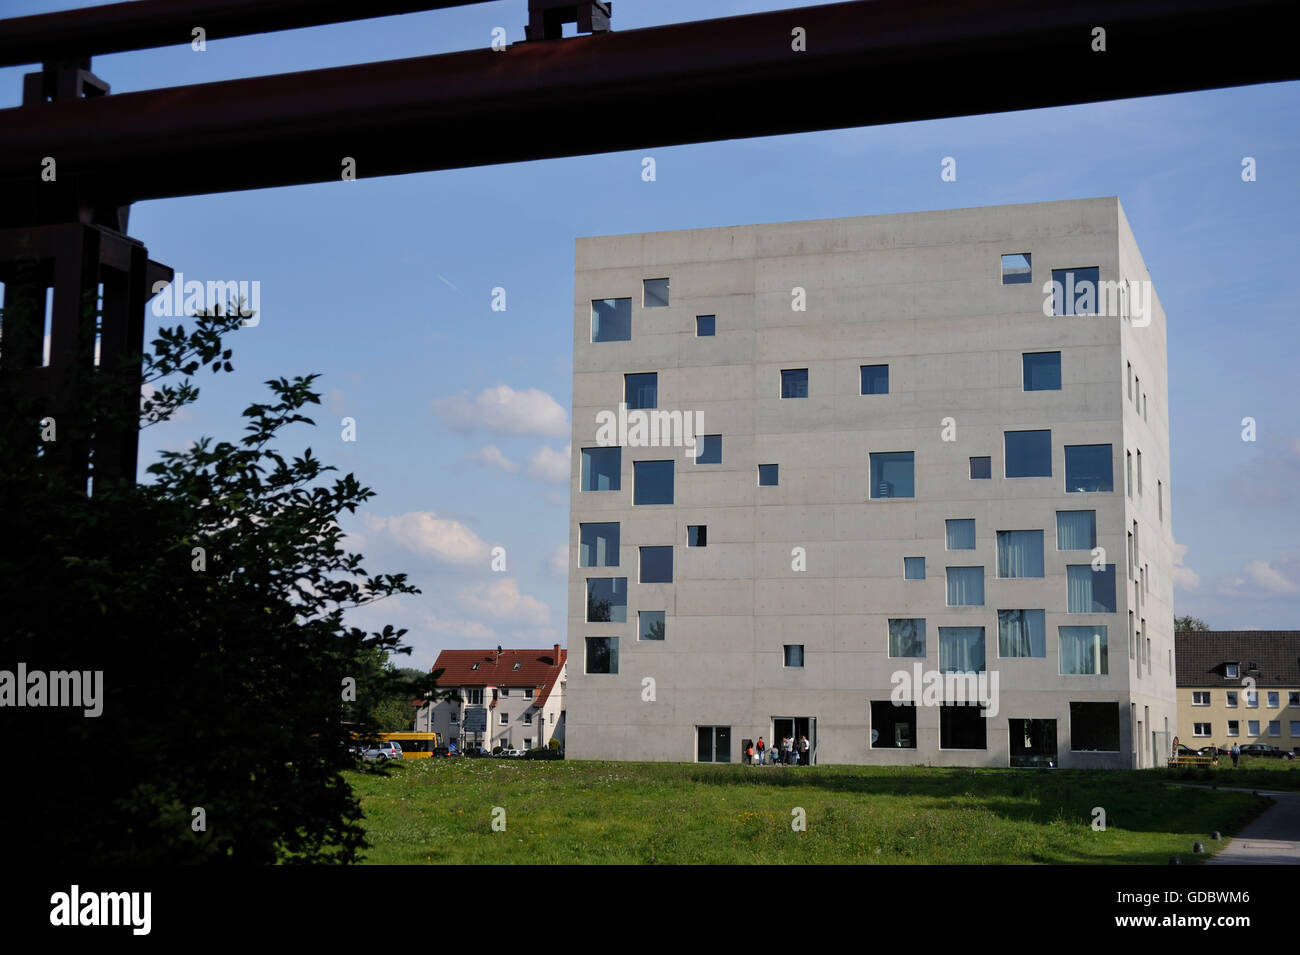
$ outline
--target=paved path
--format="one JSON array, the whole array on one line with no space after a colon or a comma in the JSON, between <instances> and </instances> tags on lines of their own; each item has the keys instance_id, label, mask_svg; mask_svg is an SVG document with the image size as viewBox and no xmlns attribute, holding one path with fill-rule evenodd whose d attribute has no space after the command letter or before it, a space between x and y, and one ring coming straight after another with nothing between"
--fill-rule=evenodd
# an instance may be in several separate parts
<instances>
[{"instance_id":1,"label":"paved path","mask_svg":"<svg viewBox=\"0 0 1300 955\"><path fill-rule=\"evenodd\" d=\"M1220 790L1243 792L1257 792L1276 801L1276 805L1266 810L1235 837L1231 838L1225 848L1207 861L1206 865L1300 865L1300 793L1218 786Z\"/></svg>"}]
</instances>

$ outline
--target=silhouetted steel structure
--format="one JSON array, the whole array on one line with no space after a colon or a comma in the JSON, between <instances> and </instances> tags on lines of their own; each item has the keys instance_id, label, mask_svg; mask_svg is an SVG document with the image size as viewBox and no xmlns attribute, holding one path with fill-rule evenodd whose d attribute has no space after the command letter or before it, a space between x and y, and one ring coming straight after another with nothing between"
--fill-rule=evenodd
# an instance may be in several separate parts
<instances>
[{"instance_id":1,"label":"silhouetted steel structure","mask_svg":"<svg viewBox=\"0 0 1300 955\"><path fill-rule=\"evenodd\" d=\"M609 33L610 5L602 0L530 0L526 43L449 54L116 95L89 71L94 54L190 42L193 27L204 27L208 39L458 5L454 2L370 0L363 6L337 0L142 0L0 22L0 64L42 63L25 84L24 106L0 111L0 276L11 274L18 243L44 226L71 230L44 241L46 275L79 276L55 281L55 367L90 359L61 338L74 302L110 264L101 250L124 247L128 205L142 199L340 180L343 157L352 157L359 178L486 164L1042 107L1300 78L1300 59L1292 50L1300 13L1294 0L865 0ZM136 291L167 271L133 248L110 257L129 264L114 294L112 339L135 348L141 337L144 301ZM95 456L97 471L133 475L135 450ZM592 34L558 40L562 22L574 22ZM6 375L30 360L29 350L0 361ZM57 161L57 181L40 178L47 156ZM1105 30L1104 52L1097 49L1096 29Z\"/></svg>"}]
</instances>

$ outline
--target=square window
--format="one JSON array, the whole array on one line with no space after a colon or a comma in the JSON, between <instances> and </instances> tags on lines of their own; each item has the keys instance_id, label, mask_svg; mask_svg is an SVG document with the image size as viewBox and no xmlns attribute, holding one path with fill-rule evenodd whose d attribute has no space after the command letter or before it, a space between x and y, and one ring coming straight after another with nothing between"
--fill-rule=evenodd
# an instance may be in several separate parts
<instances>
[{"instance_id":1,"label":"square window","mask_svg":"<svg viewBox=\"0 0 1300 955\"><path fill-rule=\"evenodd\" d=\"M669 546L640 546L640 571L639 582L644 583L671 583L673 579L673 548Z\"/></svg>"},{"instance_id":2,"label":"square window","mask_svg":"<svg viewBox=\"0 0 1300 955\"><path fill-rule=\"evenodd\" d=\"M700 315L696 317L696 337L714 337L716 333L716 316L712 315Z\"/></svg>"},{"instance_id":3,"label":"square window","mask_svg":"<svg viewBox=\"0 0 1300 955\"><path fill-rule=\"evenodd\" d=\"M1084 267L1086 268L1058 269L1052 270L1052 292L1053 312L1054 316L1083 315L1093 315L1097 313L1097 303L1099 272L1099 267Z\"/></svg>"},{"instance_id":4,"label":"square window","mask_svg":"<svg viewBox=\"0 0 1300 955\"><path fill-rule=\"evenodd\" d=\"M1019 284L1030 284L1032 277L1030 253L1001 254L1002 285Z\"/></svg>"},{"instance_id":5,"label":"square window","mask_svg":"<svg viewBox=\"0 0 1300 955\"><path fill-rule=\"evenodd\" d=\"M947 606L984 606L984 566L966 566L964 567L946 567Z\"/></svg>"},{"instance_id":6,"label":"square window","mask_svg":"<svg viewBox=\"0 0 1300 955\"><path fill-rule=\"evenodd\" d=\"M637 373L635 374L625 374L625 402L629 410L650 409L657 409L657 373Z\"/></svg>"},{"instance_id":7,"label":"square window","mask_svg":"<svg viewBox=\"0 0 1300 955\"><path fill-rule=\"evenodd\" d=\"M1022 355L1023 391L1061 390L1061 352L1026 353Z\"/></svg>"},{"instance_id":8,"label":"square window","mask_svg":"<svg viewBox=\"0 0 1300 955\"><path fill-rule=\"evenodd\" d=\"M871 701L871 723L870 744L872 748L916 748L916 703L901 704L887 700L885 701Z\"/></svg>"},{"instance_id":9,"label":"square window","mask_svg":"<svg viewBox=\"0 0 1300 955\"><path fill-rule=\"evenodd\" d=\"M1245 694L1247 708L1258 708L1258 693L1254 691L1247 691Z\"/></svg>"},{"instance_id":10,"label":"square window","mask_svg":"<svg viewBox=\"0 0 1300 955\"><path fill-rule=\"evenodd\" d=\"M970 479L991 479L991 456L969 457L969 475Z\"/></svg>"},{"instance_id":11,"label":"square window","mask_svg":"<svg viewBox=\"0 0 1300 955\"><path fill-rule=\"evenodd\" d=\"M1059 626L1058 630L1059 638L1060 671L1061 675L1104 675L1108 674L1107 626Z\"/></svg>"},{"instance_id":12,"label":"square window","mask_svg":"<svg viewBox=\"0 0 1300 955\"><path fill-rule=\"evenodd\" d=\"M781 395L782 399L791 398L808 398L808 369L790 369L781 371Z\"/></svg>"},{"instance_id":13,"label":"square window","mask_svg":"<svg viewBox=\"0 0 1300 955\"><path fill-rule=\"evenodd\" d=\"M663 641L665 637L666 611L639 611L639 640L646 640Z\"/></svg>"},{"instance_id":14,"label":"square window","mask_svg":"<svg viewBox=\"0 0 1300 955\"><path fill-rule=\"evenodd\" d=\"M924 658L926 654L926 622L924 618L889 619L889 658Z\"/></svg>"},{"instance_id":15,"label":"square window","mask_svg":"<svg viewBox=\"0 0 1300 955\"><path fill-rule=\"evenodd\" d=\"M1067 566L1067 613L1116 613L1116 589L1115 564L1106 564L1102 570L1094 570L1090 564Z\"/></svg>"},{"instance_id":16,"label":"square window","mask_svg":"<svg viewBox=\"0 0 1300 955\"><path fill-rule=\"evenodd\" d=\"M1210 706L1210 693L1207 691L1194 691L1192 694L1192 706Z\"/></svg>"},{"instance_id":17,"label":"square window","mask_svg":"<svg viewBox=\"0 0 1300 955\"><path fill-rule=\"evenodd\" d=\"M585 492L592 491L618 491L621 487L621 447L598 447L596 448L582 448L581 453L581 490Z\"/></svg>"},{"instance_id":18,"label":"square window","mask_svg":"<svg viewBox=\"0 0 1300 955\"><path fill-rule=\"evenodd\" d=\"M669 278L657 278L643 280L643 307L647 308L660 307L667 307L669 303Z\"/></svg>"},{"instance_id":19,"label":"square window","mask_svg":"<svg viewBox=\"0 0 1300 955\"><path fill-rule=\"evenodd\" d=\"M1108 444L1065 446L1065 489L1067 493L1108 492L1113 491L1112 445Z\"/></svg>"},{"instance_id":20,"label":"square window","mask_svg":"<svg viewBox=\"0 0 1300 955\"><path fill-rule=\"evenodd\" d=\"M1248 720L1248 733L1250 736L1257 737L1260 735L1260 722L1257 720Z\"/></svg>"},{"instance_id":21,"label":"square window","mask_svg":"<svg viewBox=\"0 0 1300 955\"><path fill-rule=\"evenodd\" d=\"M619 562L620 525L617 521L610 523L580 523L580 567L617 566Z\"/></svg>"},{"instance_id":22,"label":"square window","mask_svg":"<svg viewBox=\"0 0 1300 955\"><path fill-rule=\"evenodd\" d=\"M631 298L592 300L592 342L630 341L631 336Z\"/></svg>"},{"instance_id":23,"label":"square window","mask_svg":"<svg viewBox=\"0 0 1300 955\"><path fill-rule=\"evenodd\" d=\"M1045 611L1040 609L1028 610L998 610L999 638L999 656L1005 658L1031 657L1036 658L1046 658L1045 637Z\"/></svg>"},{"instance_id":24,"label":"square window","mask_svg":"<svg viewBox=\"0 0 1300 955\"><path fill-rule=\"evenodd\" d=\"M586 637L586 674L618 674L618 637Z\"/></svg>"},{"instance_id":25,"label":"square window","mask_svg":"<svg viewBox=\"0 0 1300 955\"><path fill-rule=\"evenodd\" d=\"M634 505L647 505L672 504L674 499L674 463L671 459L664 461L634 461Z\"/></svg>"},{"instance_id":26,"label":"square window","mask_svg":"<svg viewBox=\"0 0 1300 955\"><path fill-rule=\"evenodd\" d=\"M627 600L627 577L616 577L614 578L587 578L587 622L626 622Z\"/></svg>"},{"instance_id":27,"label":"square window","mask_svg":"<svg viewBox=\"0 0 1300 955\"><path fill-rule=\"evenodd\" d=\"M1268 722L1268 735L1271 737L1277 737L1281 735L1281 728L1280 721L1273 720Z\"/></svg>"},{"instance_id":28,"label":"square window","mask_svg":"<svg viewBox=\"0 0 1300 955\"><path fill-rule=\"evenodd\" d=\"M939 668L941 672L979 672L985 670L984 627L939 627Z\"/></svg>"},{"instance_id":29,"label":"square window","mask_svg":"<svg viewBox=\"0 0 1300 955\"><path fill-rule=\"evenodd\" d=\"M861 395L889 394L889 367L886 363L879 365L865 365L860 367L861 379Z\"/></svg>"},{"instance_id":30,"label":"square window","mask_svg":"<svg viewBox=\"0 0 1300 955\"><path fill-rule=\"evenodd\" d=\"M1267 706L1270 708L1278 708L1280 703L1280 696L1278 691L1267 691Z\"/></svg>"},{"instance_id":31,"label":"square window","mask_svg":"<svg viewBox=\"0 0 1300 955\"><path fill-rule=\"evenodd\" d=\"M870 452L870 478L869 495L872 499L895 498L911 498L915 497L914 484L914 452Z\"/></svg>"},{"instance_id":32,"label":"square window","mask_svg":"<svg viewBox=\"0 0 1300 955\"><path fill-rule=\"evenodd\" d=\"M1226 703L1226 707L1231 708L1237 708L1239 699L1238 692L1236 691L1225 691Z\"/></svg>"},{"instance_id":33,"label":"square window","mask_svg":"<svg viewBox=\"0 0 1300 955\"><path fill-rule=\"evenodd\" d=\"M946 550L974 550L976 546L976 532L974 519L947 519L946 524Z\"/></svg>"},{"instance_id":34,"label":"square window","mask_svg":"<svg viewBox=\"0 0 1300 955\"><path fill-rule=\"evenodd\" d=\"M1096 510L1073 510L1071 511L1057 511L1057 520L1058 550L1091 550L1096 547Z\"/></svg>"},{"instance_id":35,"label":"square window","mask_svg":"<svg viewBox=\"0 0 1300 955\"><path fill-rule=\"evenodd\" d=\"M804 645L784 645L784 667L797 667L802 668L804 664Z\"/></svg>"},{"instance_id":36,"label":"square window","mask_svg":"<svg viewBox=\"0 0 1300 955\"><path fill-rule=\"evenodd\" d=\"M1040 578L1044 576L1044 532L1040 530L1025 530L1021 531L997 531L997 576L1001 578Z\"/></svg>"},{"instance_id":37,"label":"square window","mask_svg":"<svg viewBox=\"0 0 1300 955\"><path fill-rule=\"evenodd\" d=\"M1231 737L1235 737L1239 736L1239 720L1229 720L1227 723L1227 736Z\"/></svg>"},{"instance_id":38,"label":"square window","mask_svg":"<svg viewBox=\"0 0 1300 955\"><path fill-rule=\"evenodd\" d=\"M1288 706L1300 706L1300 691L1288 691Z\"/></svg>"},{"instance_id":39,"label":"square window","mask_svg":"<svg viewBox=\"0 0 1300 955\"><path fill-rule=\"evenodd\" d=\"M982 750L987 748L987 725L989 720L985 717L983 707L977 704L953 704L945 703L940 705L940 749L969 749Z\"/></svg>"},{"instance_id":40,"label":"square window","mask_svg":"<svg viewBox=\"0 0 1300 955\"><path fill-rule=\"evenodd\" d=\"M1071 738L1071 751L1082 751L1118 752L1120 748L1119 704L1100 702L1072 702L1070 704Z\"/></svg>"},{"instance_id":41,"label":"square window","mask_svg":"<svg viewBox=\"0 0 1300 955\"><path fill-rule=\"evenodd\" d=\"M758 486L778 486L778 464L764 464L758 466Z\"/></svg>"},{"instance_id":42,"label":"square window","mask_svg":"<svg viewBox=\"0 0 1300 955\"><path fill-rule=\"evenodd\" d=\"M707 546L707 525L688 525L688 546L693 547L703 547Z\"/></svg>"},{"instance_id":43,"label":"square window","mask_svg":"<svg viewBox=\"0 0 1300 955\"><path fill-rule=\"evenodd\" d=\"M702 435L697 437L697 445L695 459L695 464L722 464L722 434L715 435Z\"/></svg>"},{"instance_id":44,"label":"square window","mask_svg":"<svg viewBox=\"0 0 1300 955\"><path fill-rule=\"evenodd\" d=\"M922 557L904 557L905 571L905 579L920 580L926 579L925 568L925 559Z\"/></svg>"},{"instance_id":45,"label":"square window","mask_svg":"<svg viewBox=\"0 0 1300 955\"><path fill-rule=\"evenodd\" d=\"M1225 677L1231 679L1236 679L1239 675L1239 668L1238 664L1225 664Z\"/></svg>"},{"instance_id":46,"label":"square window","mask_svg":"<svg viewBox=\"0 0 1300 955\"><path fill-rule=\"evenodd\" d=\"M1051 477L1051 430L1033 430L1031 431L1008 431L1004 433L1005 453L1005 477L1010 478L1035 477Z\"/></svg>"},{"instance_id":47,"label":"square window","mask_svg":"<svg viewBox=\"0 0 1300 955\"><path fill-rule=\"evenodd\" d=\"M1211 723L1207 722L1193 722L1193 735L1196 737L1207 737L1211 735Z\"/></svg>"}]
</instances>

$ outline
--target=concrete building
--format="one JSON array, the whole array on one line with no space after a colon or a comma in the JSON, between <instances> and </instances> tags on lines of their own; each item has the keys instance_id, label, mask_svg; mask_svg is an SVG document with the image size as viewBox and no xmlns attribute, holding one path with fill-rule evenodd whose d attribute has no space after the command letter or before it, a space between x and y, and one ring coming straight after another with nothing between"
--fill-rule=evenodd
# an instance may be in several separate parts
<instances>
[{"instance_id":1,"label":"concrete building","mask_svg":"<svg viewBox=\"0 0 1300 955\"><path fill-rule=\"evenodd\" d=\"M1159 761L1175 731L1166 321L1118 199L1099 199L579 239L576 244L569 631L577 665L570 687L569 758L737 762L748 739L808 736L816 763L1145 767ZM982 687L988 708L958 705ZM966 696L956 673L972 674Z\"/></svg>"},{"instance_id":2,"label":"concrete building","mask_svg":"<svg viewBox=\"0 0 1300 955\"><path fill-rule=\"evenodd\" d=\"M418 710L414 730L442 733L449 742L455 742L461 750L471 746L529 749L548 746L552 738L564 744L566 727L565 694L567 675L567 651L557 644L548 649L443 650L432 668L444 670L438 686L455 692L456 698L425 705Z\"/></svg>"},{"instance_id":3,"label":"concrete building","mask_svg":"<svg viewBox=\"0 0 1300 955\"><path fill-rule=\"evenodd\" d=\"M1177 691L1180 743L1196 750L1212 744L1226 750L1234 744L1266 744L1300 756L1300 631L1179 631L1176 636Z\"/></svg>"}]
</instances>

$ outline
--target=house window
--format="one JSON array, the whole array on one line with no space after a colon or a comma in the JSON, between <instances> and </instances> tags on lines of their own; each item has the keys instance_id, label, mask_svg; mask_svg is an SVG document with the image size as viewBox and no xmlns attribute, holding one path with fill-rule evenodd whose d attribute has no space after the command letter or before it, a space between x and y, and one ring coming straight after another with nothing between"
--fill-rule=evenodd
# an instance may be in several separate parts
<instances>
[{"instance_id":1,"label":"house window","mask_svg":"<svg viewBox=\"0 0 1300 955\"><path fill-rule=\"evenodd\" d=\"M730 726L698 726L697 731L697 762L728 763L732 761L730 747Z\"/></svg>"},{"instance_id":2,"label":"house window","mask_svg":"<svg viewBox=\"0 0 1300 955\"><path fill-rule=\"evenodd\" d=\"M1127 372L1127 385L1128 399L1131 403L1134 401L1133 380L1133 371L1131 362L1126 362Z\"/></svg>"},{"instance_id":3,"label":"house window","mask_svg":"<svg viewBox=\"0 0 1300 955\"><path fill-rule=\"evenodd\" d=\"M523 688L523 694L526 699L532 699L534 696L534 689L530 687L530 688Z\"/></svg>"},{"instance_id":4,"label":"house window","mask_svg":"<svg viewBox=\"0 0 1300 955\"><path fill-rule=\"evenodd\" d=\"M1014 768L1054 767L1057 761L1057 728L1055 719L1009 719L1008 724L1009 730L1010 756L1009 765Z\"/></svg>"},{"instance_id":5,"label":"house window","mask_svg":"<svg viewBox=\"0 0 1300 955\"><path fill-rule=\"evenodd\" d=\"M1130 499L1133 497L1133 467L1132 452L1126 450L1126 482L1127 494Z\"/></svg>"},{"instance_id":6,"label":"house window","mask_svg":"<svg viewBox=\"0 0 1300 955\"><path fill-rule=\"evenodd\" d=\"M1110 444L1065 446L1065 492L1072 493L1113 492L1112 448Z\"/></svg>"},{"instance_id":7,"label":"house window","mask_svg":"<svg viewBox=\"0 0 1300 955\"><path fill-rule=\"evenodd\" d=\"M998 577L1005 578L1044 577L1044 532L1040 530L1021 530L1019 531L997 531L997 541Z\"/></svg>"},{"instance_id":8,"label":"house window","mask_svg":"<svg viewBox=\"0 0 1300 955\"><path fill-rule=\"evenodd\" d=\"M781 371L781 395L782 399L791 398L808 398L808 369L790 369Z\"/></svg>"},{"instance_id":9,"label":"house window","mask_svg":"<svg viewBox=\"0 0 1300 955\"><path fill-rule=\"evenodd\" d=\"M720 464L722 460L722 434L704 435L697 437L697 446L695 459L695 464Z\"/></svg>"},{"instance_id":10,"label":"house window","mask_svg":"<svg viewBox=\"0 0 1300 955\"><path fill-rule=\"evenodd\" d=\"M889 367L886 363L880 365L865 365L860 367L860 391L862 395L889 394Z\"/></svg>"},{"instance_id":11,"label":"house window","mask_svg":"<svg viewBox=\"0 0 1300 955\"><path fill-rule=\"evenodd\" d=\"M1291 720L1289 723L1289 735L1294 738L1300 738L1300 720Z\"/></svg>"},{"instance_id":12,"label":"house window","mask_svg":"<svg viewBox=\"0 0 1300 955\"><path fill-rule=\"evenodd\" d=\"M586 674L618 674L618 637L586 637Z\"/></svg>"},{"instance_id":13,"label":"house window","mask_svg":"<svg viewBox=\"0 0 1300 955\"><path fill-rule=\"evenodd\" d=\"M1139 448L1136 452L1136 483L1137 491L1140 496L1143 492L1143 480L1142 453Z\"/></svg>"},{"instance_id":14,"label":"house window","mask_svg":"<svg viewBox=\"0 0 1300 955\"><path fill-rule=\"evenodd\" d=\"M688 546L693 547L703 547L707 546L707 525L688 525Z\"/></svg>"},{"instance_id":15,"label":"house window","mask_svg":"<svg viewBox=\"0 0 1300 955\"><path fill-rule=\"evenodd\" d=\"M1278 691L1267 691L1267 706L1270 708L1279 708L1280 696Z\"/></svg>"},{"instance_id":16,"label":"house window","mask_svg":"<svg viewBox=\"0 0 1300 955\"><path fill-rule=\"evenodd\" d=\"M976 704L944 704L940 705L940 749L969 749L982 750L987 748L987 720L980 705Z\"/></svg>"},{"instance_id":17,"label":"house window","mask_svg":"<svg viewBox=\"0 0 1300 955\"><path fill-rule=\"evenodd\" d=\"M1118 752L1120 748L1119 706L1115 703L1095 702L1072 702L1070 704L1071 738L1071 751L1082 751Z\"/></svg>"},{"instance_id":18,"label":"house window","mask_svg":"<svg viewBox=\"0 0 1300 955\"><path fill-rule=\"evenodd\" d=\"M1036 477L1051 476L1051 430L1033 430L1031 431L1009 431L1004 433L1005 473L1006 478Z\"/></svg>"},{"instance_id":19,"label":"house window","mask_svg":"<svg viewBox=\"0 0 1300 955\"><path fill-rule=\"evenodd\" d=\"M1280 721L1273 720L1268 722L1268 735L1271 737L1279 737L1281 734L1281 726Z\"/></svg>"},{"instance_id":20,"label":"house window","mask_svg":"<svg viewBox=\"0 0 1300 955\"><path fill-rule=\"evenodd\" d=\"M1239 668L1238 664L1225 664L1225 677L1231 679L1237 679L1239 675Z\"/></svg>"},{"instance_id":21,"label":"house window","mask_svg":"<svg viewBox=\"0 0 1300 955\"><path fill-rule=\"evenodd\" d=\"M1059 626L1058 630L1059 638L1060 671L1061 675L1104 675L1108 673L1107 626Z\"/></svg>"},{"instance_id":22,"label":"house window","mask_svg":"<svg viewBox=\"0 0 1300 955\"><path fill-rule=\"evenodd\" d=\"M926 579L925 568L925 559L922 557L904 557L905 573L905 579L918 580L922 580Z\"/></svg>"},{"instance_id":23,"label":"house window","mask_svg":"<svg viewBox=\"0 0 1300 955\"><path fill-rule=\"evenodd\" d=\"M804 645L784 645L784 666L802 668L804 664Z\"/></svg>"},{"instance_id":24,"label":"house window","mask_svg":"<svg viewBox=\"0 0 1300 955\"><path fill-rule=\"evenodd\" d=\"M587 622L625 622L627 609L627 577L613 577L611 578L587 578Z\"/></svg>"},{"instance_id":25,"label":"house window","mask_svg":"<svg viewBox=\"0 0 1300 955\"><path fill-rule=\"evenodd\" d=\"M1194 691L1192 695L1193 699L1192 702L1194 706L1210 706L1210 695L1209 691Z\"/></svg>"},{"instance_id":26,"label":"house window","mask_svg":"<svg viewBox=\"0 0 1300 955\"><path fill-rule=\"evenodd\" d=\"M657 461L634 461L634 505L648 505L673 504L674 494L674 463L671 459Z\"/></svg>"},{"instance_id":27,"label":"house window","mask_svg":"<svg viewBox=\"0 0 1300 955\"><path fill-rule=\"evenodd\" d=\"M504 698L509 697L510 693L509 688L504 688L500 688L500 696Z\"/></svg>"},{"instance_id":28,"label":"house window","mask_svg":"<svg viewBox=\"0 0 1300 955\"><path fill-rule=\"evenodd\" d=\"M583 448L581 452L581 491L618 491L621 486L621 447L598 447L596 448Z\"/></svg>"},{"instance_id":29,"label":"house window","mask_svg":"<svg viewBox=\"0 0 1300 955\"><path fill-rule=\"evenodd\" d=\"M696 317L696 337L714 337L716 332L716 315L700 315Z\"/></svg>"},{"instance_id":30,"label":"house window","mask_svg":"<svg viewBox=\"0 0 1300 955\"><path fill-rule=\"evenodd\" d=\"M914 498L914 452L906 452L878 452L870 453L870 497L874 499L889 498Z\"/></svg>"},{"instance_id":31,"label":"house window","mask_svg":"<svg viewBox=\"0 0 1300 955\"><path fill-rule=\"evenodd\" d=\"M1096 510L1078 510L1076 511L1056 511L1057 519L1058 550L1090 550L1096 547Z\"/></svg>"},{"instance_id":32,"label":"house window","mask_svg":"<svg viewBox=\"0 0 1300 955\"><path fill-rule=\"evenodd\" d=\"M1163 487L1162 483L1159 479L1157 482L1158 500L1158 517L1163 523Z\"/></svg>"},{"instance_id":33,"label":"house window","mask_svg":"<svg viewBox=\"0 0 1300 955\"><path fill-rule=\"evenodd\" d=\"M580 567L617 566L619 562L620 525L617 521L609 523L580 523Z\"/></svg>"},{"instance_id":34,"label":"house window","mask_svg":"<svg viewBox=\"0 0 1300 955\"><path fill-rule=\"evenodd\" d=\"M532 749L532 745L533 741L532 738L524 737L523 743L525 750Z\"/></svg>"},{"instance_id":35,"label":"house window","mask_svg":"<svg viewBox=\"0 0 1300 955\"><path fill-rule=\"evenodd\" d=\"M508 713L504 711L499 711L499 725L503 726L508 725L509 720Z\"/></svg>"},{"instance_id":36,"label":"house window","mask_svg":"<svg viewBox=\"0 0 1300 955\"><path fill-rule=\"evenodd\" d=\"M1030 253L1001 254L1001 272L1003 285L1018 284L1030 284L1032 276L1031 257Z\"/></svg>"},{"instance_id":37,"label":"house window","mask_svg":"<svg viewBox=\"0 0 1300 955\"><path fill-rule=\"evenodd\" d=\"M1197 722L1193 723L1193 735L1197 737L1207 737L1211 735L1211 724L1208 722Z\"/></svg>"},{"instance_id":38,"label":"house window","mask_svg":"<svg viewBox=\"0 0 1300 955\"><path fill-rule=\"evenodd\" d=\"M1114 613L1116 609L1116 595L1115 564L1106 564L1102 570L1094 570L1090 564L1084 565L1067 565L1067 613Z\"/></svg>"},{"instance_id":39,"label":"house window","mask_svg":"<svg viewBox=\"0 0 1300 955\"><path fill-rule=\"evenodd\" d=\"M970 479L991 479L991 457L987 456L969 457L969 473Z\"/></svg>"},{"instance_id":40,"label":"house window","mask_svg":"<svg viewBox=\"0 0 1300 955\"><path fill-rule=\"evenodd\" d=\"M1257 720L1248 720L1248 736L1257 737L1260 735L1260 722Z\"/></svg>"},{"instance_id":41,"label":"house window","mask_svg":"<svg viewBox=\"0 0 1300 955\"><path fill-rule=\"evenodd\" d=\"M1023 391L1061 390L1061 352L1026 353L1022 355Z\"/></svg>"},{"instance_id":42,"label":"house window","mask_svg":"<svg viewBox=\"0 0 1300 955\"><path fill-rule=\"evenodd\" d=\"M758 486L778 486L778 464L763 464L758 466Z\"/></svg>"},{"instance_id":43,"label":"house window","mask_svg":"<svg viewBox=\"0 0 1300 955\"><path fill-rule=\"evenodd\" d=\"M870 744L872 748L916 748L916 705L912 703L899 704L887 701L871 701L871 725Z\"/></svg>"},{"instance_id":44,"label":"house window","mask_svg":"<svg viewBox=\"0 0 1300 955\"><path fill-rule=\"evenodd\" d=\"M892 658L924 658L926 654L925 640L926 632L926 623L924 618L901 618L888 620L889 634L889 646L888 655Z\"/></svg>"},{"instance_id":45,"label":"house window","mask_svg":"<svg viewBox=\"0 0 1300 955\"><path fill-rule=\"evenodd\" d=\"M532 714L526 711L522 717L522 721L523 725L532 726Z\"/></svg>"},{"instance_id":46,"label":"house window","mask_svg":"<svg viewBox=\"0 0 1300 955\"><path fill-rule=\"evenodd\" d=\"M665 639L666 611L639 611L639 639L661 641Z\"/></svg>"},{"instance_id":47,"label":"house window","mask_svg":"<svg viewBox=\"0 0 1300 955\"><path fill-rule=\"evenodd\" d=\"M984 606L984 566L979 566L946 567L947 595L947 606Z\"/></svg>"},{"instance_id":48,"label":"house window","mask_svg":"<svg viewBox=\"0 0 1300 955\"><path fill-rule=\"evenodd\" d=\"M625 393L624 400L629 410L652 409L657 408L657 373L637 373L633 374L625 374Z\"/></svg>"},{"instance_id":49,"label":"house window","mask_svg":"<svg viewBox=\"0 0 1300 955\"><path fill-rule=\"evenodd\" d=\"M669 306L669 278L657 278L655 279L644 279L643 284L643 308L665 307Z\"/></svg>"},{"instance_id":50,"label":"house window","mask_svg":"<svg viewBox=\"0 0 1300 955\"><path fill-rule=\"evenodd\" d=\"M467 705L482 705L483 701L483 689L471 689L466 691L467 701Z\"/></svg>"},{"instance_id":51,"label":"house window","mask_svg":"<svg viewBox=\"0 0 1300 955\"><path fill-rule=\"evenodd\" d=\"M630 341L631 336L631 298L592 300L592 342Z\"/></svg>"},{"instance_id":52,"label":"house window","mask_svg":"<svg viewBox=\"0 0 1300 955\"><path fill-rule=\"evenodd\" d=\"M946 546L948 550L974 550L976 546L975 519L947 519L946 524Z\"/></svg>"},{"instance_id":53,"label":"house window","mask_svg":"<svg viewBox=\"0 0 1300 955\"><path fill-rule=\"evenodd\" d=\"M1229 737L1235 737L1239 736L1239 720L1229 720L1227 723L1227 731L1226 735Z\"/></svg>"},{"instance_id":54,"label":"house window","mask_svg":"<svg viewBox=\"0 0 1300 955\"><path fill-rule=\"evenodd\" d=\"M1225 695L1226 699L1225 704L1228 708L1238 708L1238 691L1225 691Z\"/></svg>"},{"instance_id":55,"label":"house window","mask_svg":"<svg viewBox=\"0 0 1300 955\"><path fill-rule=\"evenodd\" d=\"M456 709L452 709L449 714L449 722L452 724L459 724L459 715Z\"/></svg>"},{"instance_id":56,"label":"house window","mask_svg":"<svg viewBox=\"0 0 1300 955\"><path fill-rule=\"evenodd\" d=\"M1052 269L1053 314L1057 316L1082 315L1096 315L1099 272L1099 267L1084 267L1086 268Z\"/></svg>"},{"instance_id":57,"label":"house window","mask_svg":"<svg viewBox=\"0 0 1300 955\"><path fill-rule=\"evenodd\" d=\"M939 627L939 668L941 672L978 672L985 670L985 629L981 627Z\"/></svg>"},{"instance_id":58,"label":"house window","mask_svg":"<svg viewBox=\"0 0 1300 955\"><path fill-rule=\"evenodd\" d=\"M1045 611L1041 609L1019 610L998 610L999 638L998 657L1009 658L1029 657L1038 658L1046 658L1045 637Z\"/></svg>"},{"instance_id":59,"label":"house window","mask_svg":"<svg viewBox=\"0 0 1300 955\"><path fill-rule=\"evenodd\" d=\"M1258 708L1258 693L1255 691L1246 691L1245 696L1246 704L1247 708Z\"/></svg>"},{"instance_id":60,"label":"house window","mask_svg":"<svg viewBox=\"0 0 1300 955\"><path fill-rule=\"evenodd\" d=\"M669 546L641 546L640 551L640 573L639 582L644 583L671 583L673 579L673 548Z\"/></svg>"},{"instance_id":61,"label":"house window","mask_svg":"<svg viewBox=\"0 0 1300 955\"><path fill-rule=\"evenodd\" d=\"M1300 706L1300 691L1289 691L1288 696L1288 706Z\"/></svg>"}]
</instances>

